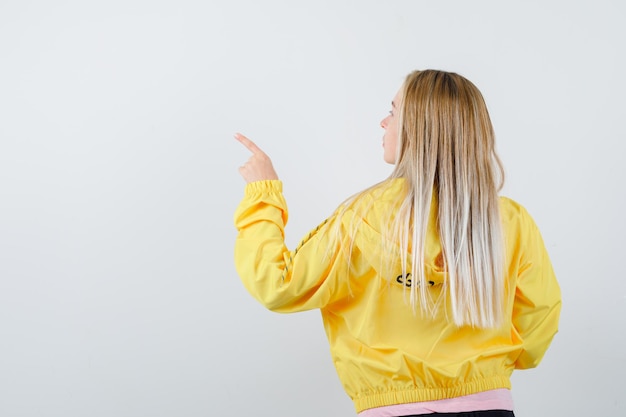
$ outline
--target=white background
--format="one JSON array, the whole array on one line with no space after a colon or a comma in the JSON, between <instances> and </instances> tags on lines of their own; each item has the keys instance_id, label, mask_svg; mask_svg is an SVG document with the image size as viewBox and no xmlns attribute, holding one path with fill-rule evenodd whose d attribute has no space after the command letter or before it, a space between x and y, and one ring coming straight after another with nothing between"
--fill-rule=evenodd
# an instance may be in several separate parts
<instances>
[{"instance_id":1,"label":"white background","mask_svg":"<svg viewBox=\"0 0 626 417\"><path fill-rule=\"evenodd\" d=\"M539 369L514 373L513 392L519 417L621 415L625 413L624 381L626 369L625 182L624 153L626 9L622 1L328 1L147 1L1 1L0 6L0 417L169 416L354 416L353 405L341 388L330 358L318 311L285 316L266 311L248 295L235 273L232 256L235 233L232 216L245 186L237 171L249 153L231 138L236 130L247 134L272 156L291 208L288 242L293 246L347 196L387 176L392 169L382 161L380 122L405 75L414 69L437 68L462 73L479 87L488 103L508 177L504 193L525 205L541 228L562 288L564 302L560 330Z\"/></svg>"}]
</instances>

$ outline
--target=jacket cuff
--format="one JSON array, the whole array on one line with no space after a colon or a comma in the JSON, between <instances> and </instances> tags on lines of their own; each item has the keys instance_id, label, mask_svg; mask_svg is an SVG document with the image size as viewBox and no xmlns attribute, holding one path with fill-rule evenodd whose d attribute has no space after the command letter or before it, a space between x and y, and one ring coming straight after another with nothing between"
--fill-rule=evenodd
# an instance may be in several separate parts
<instances>
[{"instance_id":1,"label":"jacket cuff","mask_svg":"<svg viewBox=\"0 0 626 417\"><path fill-rule=\"evenodd\" d=\"M246 184L244 192L247 196L253 195L264 194L281 193L283 189L283 185L281 180L262 180L260 181L256 181Z\"/></svg>"}]
</instances>

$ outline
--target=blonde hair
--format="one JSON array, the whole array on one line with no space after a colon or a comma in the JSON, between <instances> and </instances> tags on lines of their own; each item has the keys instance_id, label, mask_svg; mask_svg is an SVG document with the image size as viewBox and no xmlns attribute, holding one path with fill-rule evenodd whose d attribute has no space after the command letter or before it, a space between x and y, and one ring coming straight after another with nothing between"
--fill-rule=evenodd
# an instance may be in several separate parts
<instances>
[{"instance_id":1,"label":"blonde hair","mask_svg":"<svg viewBox=\"0 0 626 417\"><path fill-rule=\"evenodd\" d=\"M406 198L390 208L391 212L383 222L383 249L390 266L400 257L403 277L411 270L410 302L414 309L419 305L421 312L434 316L443 301L449 300L454 323L459 326L467 325L482 328L496 327L503 321L504 285L504 245L501 227L498 192L501 188L504 177L503 167L495 151L495 136L484 99L474 84L458 74L434 70L410 72L403 83L399 118L395 168L388 179L403 178L407 182ZM431 295L425 271L426 266L425 251L431 206L437 206L437 227L442 249L438 261L446 272L446 279L437 298ZM360 200L357 196L347 201L352 208ZM377 184L364 192L370 191L381 184ZM351 233L355 232L357 227L353 226Z\"/></svg>"}]
</instances>

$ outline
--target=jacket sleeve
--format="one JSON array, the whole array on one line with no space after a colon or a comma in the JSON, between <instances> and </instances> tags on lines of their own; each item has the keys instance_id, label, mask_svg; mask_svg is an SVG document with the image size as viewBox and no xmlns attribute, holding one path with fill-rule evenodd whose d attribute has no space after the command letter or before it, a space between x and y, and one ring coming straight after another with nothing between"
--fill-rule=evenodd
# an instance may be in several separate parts
<instances>
[{"instance_id":1,"label":"jacket sleeve","mask_svg":"<svg viewBox=\"0 0 626 417\"><path fill-rule=\"evenodd\" d=\"M282 183L278 180L252 182L246 185L243 198L235 213L234 219L238 234L236 239L234 256L236 269L245 287L253 297L270 310L285 313L321 308L348 294L348 261L340 257L340 244L334 237L336 220L334 216L328 219L308 234L293 252L287 248L284 241L288 214L286 203L282 193Z\"/></svg>"},{"instance_id":2,"label":"jacket sleeve","mask_svg":"<svg viewBox=\"0 0 626 417\"><path fill-rule=\"evenodd\" d=\"M523 351L516 361L515 366L518 370L536 367L542 359L558 329L561 306L561 293L545 246L539 230L529 214L522 208L521 234L522 232L520 267L518 271L517 284L513 309L513 325L518 335L523 342Z\"/></svg>"}]
</instances>

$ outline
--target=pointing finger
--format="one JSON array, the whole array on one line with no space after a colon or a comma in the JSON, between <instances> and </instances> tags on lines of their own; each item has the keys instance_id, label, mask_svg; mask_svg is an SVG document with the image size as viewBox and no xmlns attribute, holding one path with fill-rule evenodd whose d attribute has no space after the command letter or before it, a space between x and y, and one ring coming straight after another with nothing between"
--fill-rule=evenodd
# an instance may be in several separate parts
<instances>
[{"instance_id":1,"label":"pointing finger","mask_svg":"<svg viewBox=\"0 0 626 417\"><path fill-rule=\"evenodd\" d=\"M237 140L241 143L249 150L254 154L261 153L263 153L261 149L253 142L245 136L237 132L234 136L236 140Z\"/></svg>"}]
</instances>

